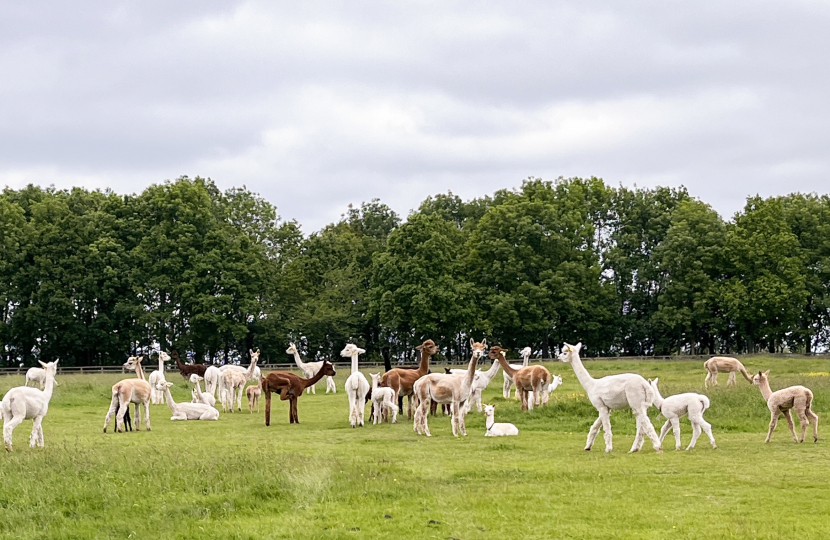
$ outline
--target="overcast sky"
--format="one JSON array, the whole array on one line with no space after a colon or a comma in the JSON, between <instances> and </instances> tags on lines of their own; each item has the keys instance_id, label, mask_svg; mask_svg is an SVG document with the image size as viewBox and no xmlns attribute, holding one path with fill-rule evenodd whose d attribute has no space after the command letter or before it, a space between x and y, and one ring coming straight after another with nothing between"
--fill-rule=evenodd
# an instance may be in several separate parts
<instances>
[{"instance_id":1,"label":"overcast sky","mask_svg":"<svg viewBox=\"0 0 830 540\"><path fill-rule=\"evenodd\" d=\"M379 198L404 216L428 195L451 191L467 199L518 186L526 177L601 176L609 185L684 186L727 218L743 207L746 196L809 192L830 193L830 8L827 1L675 2L550 2L209 2L94 2L0 2L0 184L16 189L28 184L109 188L121 193L137 193L150 184L185 175L210 177L222 188L245 185L275 204L284 218L298 220L307 234L339 219L348 204Z\"/></svg>"}]
</instances>

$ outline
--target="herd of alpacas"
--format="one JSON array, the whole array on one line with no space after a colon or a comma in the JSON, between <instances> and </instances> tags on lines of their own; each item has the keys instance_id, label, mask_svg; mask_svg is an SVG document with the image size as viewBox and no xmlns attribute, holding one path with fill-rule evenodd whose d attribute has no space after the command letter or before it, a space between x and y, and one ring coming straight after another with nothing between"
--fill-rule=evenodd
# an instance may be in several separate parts
<instances>
[{"instance_id":1,"label":"herd of alpacas","mask_svg":"<svg viewBox=\"0 0 830 540\"><path fill-rule=\"evenodd\" d=\"M453 436L466 435L465 418L475 404L485 415L485 436L515 436L520 432L514 424L495 422L495 405L482 404L482 393L501 367L504 376L503 397L509 399L512 387L523 411L548 404L550 393L563 383L561 376L554 376L542 365L530 365L531 348L521 350L522 364L508 364L504 348L470 340L472 356L466 369L447 369L445 373L431 373L429 360L439 349L431 339L417 347L421 357L418 366L393 368L385 373L370 374L372 383L358 370L358 357L366 351L353 344L346 345L340 356L351 359L351 372L345 383L349 406L349 423L352 427L363 426L366 403L372 403L372 423L395 422L407 398L407 414L416 433L431 436L427 419L439 406L450 415ZM137 375L112 385L111 402L102 427L105 434L114 416L117 431L133 430L128 405L135 404L136 430L140 430L142 407L146 430L150 432L149 404L166 404L172 412L171 420L219 420L218 400L224 412L242 411L242 392L247 395L250 414L259 409L259 398L265 393L265 425L270 425L271 393L289 403L289 423L299 423L297 403L304 392L315 393L315 384L326 376L326 393L336 393L334 365L328 361L304 362L293 342L285 353L292 355L303 376L278 370L262 376L257 366L260 351L250 351L251 362L248 367L226 365L221 367L182 363L174 350L172 356L181 375L193 385L191 403L175 403L169 388L174 385L165 379L165 363L172 359L165 351L159 354L159 369L145 378L141 356L130 357L123 366ZM658 379L648 380L633 372L593 379L581 362L579 345L564 344L558 360L569 364L598 414L588 434L585 450L591 450L599 431L603 431L606 453L612 451L611 410L631 409L636 421L636 436L630 452L640 451L647 435L657 452L662 452L662 443L670 427L674 432L676 450L681 448L679 419L687 415L694 433L686 450L693 449L701 432L706 434L713 448L717 448L710 424L702 416L711 404L707 395L686 393L663 397L658 388ZM812 424L814 442L817 438L818 417L811 409L813 393L803 386L794 386L773 392L769 384L769 370L751 377L736 358L714 357L703 363L707 373L703 386L717 385L718 372L729 372L727 386L735 386L737 373L758 387L772 414L766 441L770 441L780 415L784 415L795 442L803 442L808 424ZM44 446L42 425L55 385L58 360L27 370L26 385L10 389L1 401L5 450L12 451L12 432L25 418L34 420L29 447ZM652 405L667 419L658 435L647 414ZM486 356L493 362L488 370L477 370L478 362ZM796 435L791 411L799 415L801 436ZM30 382L38 383L40 389L28 386Z\"/></svg>"}]
</instances>

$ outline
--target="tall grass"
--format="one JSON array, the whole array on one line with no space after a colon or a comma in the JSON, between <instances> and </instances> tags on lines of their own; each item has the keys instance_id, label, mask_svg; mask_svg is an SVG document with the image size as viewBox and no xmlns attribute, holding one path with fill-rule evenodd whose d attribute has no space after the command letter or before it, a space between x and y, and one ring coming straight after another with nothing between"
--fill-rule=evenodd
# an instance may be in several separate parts
<instances>
[{"instance_id":1,"label":"tall grass","mask_svg":"<svg viewBox=\"0 0 830 540\"><path fill-rule=\"evenodd\" d=\"M171 422L167 406L151 406L152 432L101 433L112 384L121 377L107 375L61 376L44 425L46 448L28 449L29 421L14 431L15 452L0 456L0 538L16 538L640 538L824 538L830 530L830 475L827 471L829 452L820 423L819 443L794 444L783 421L770 444L763 443L770 416L758 390L739 378L737 388L726 388L723 374L718 388L708 390L713 405L705 416L712 425L720 449L714 451L703 441L695 451L655 453L648 444L640 454L625 454L634 436L634 419L629 412L612 413L615 452L605 455L601 437L591 453L581 450L596 414L567 364L548 366L565 379L547 407L523 413L515 401L501 398L500 374L485 392L485 401L497 403L497 420L517 424L521 435L511 438L484 438L484 416L473 411L467 418L468 438L452 438L448 417L429 418L433 438L416 437L410 422L353 429L348 426L348 402L341 386L346 374L338 375L338 395L304 395L299 402L300 425L288 425L287 404L274 400L271 426L266 428L262 414L223 414L218 422ZM630 371L659 378L662 394L702 390L705 373L700 362L585 362L594 376ZM830 378L826 361L757 359L749 369L771 369L772 388L801 383L814 390L816 413L827 419ZM189 399L189 388L177 373L168 374L176 401ZM0 378L0 393L23 382L23 377ZM692 429L682 421L684 445Z\"/></svg>"}]
</instances>

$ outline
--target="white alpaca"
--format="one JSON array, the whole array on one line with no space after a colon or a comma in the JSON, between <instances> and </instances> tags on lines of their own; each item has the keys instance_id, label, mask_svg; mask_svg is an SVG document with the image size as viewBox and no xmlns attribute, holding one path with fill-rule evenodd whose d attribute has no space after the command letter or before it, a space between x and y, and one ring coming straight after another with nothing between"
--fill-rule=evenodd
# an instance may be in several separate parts
<instances>
[{"instance_id":1,"label":"white alpaca","mask_svg":"<svg viewBox=\"0 0 830 540\"><path fill-rule=\"evenodd\" d=\"M217 366L210 366L206 368L204 376L205 386L205 391L215 398L219 387L221 371Z\"/></svg>"},{"instance_id":2,"label":"white alpaca","mask_svg":"<svg viewBox=\"0 0 830 540\"><path fill-rule=\"evenodd\" d=\"M238 410L242 411L241 403L244 390L247 381L252 379L257 369L257 364L259 353L251 353L251 363L248 368L241 371L238 369L229 369L221 371L220 382L220 399L224 411L234 412L234 402L236 402Z\"/></svg>"},{"instance_id":3,"label":"white alpaca","mask_svg":"<svg viewBox=\"0 0 830 540\"><path fill-rule=\"evenodd\" d=\"M246 375L248 378L247 380L255 382L258 381L261 376L260 368L255 365L260 355L260 350L254 351L248 350L251 357L251 362L254 366L253 370L239 365L227 364L217 368L220 372L220 374L226 371L232 370ZM207 372L212 368L208 367L205 372L206 379L207 381ZM208 382L206 382L206 387L207 389ZM221 390L221 385L218 386ZM219 382L217 378L217 383Z\"/></svg>"},{"instance_id":4,"label":"white alpaca","mask_svg":"<svg viewBox=\"0 0 830 540\"><path fill-rule=\"evenodd\" d=\"M647 381L639 375L631 373L607 376L599 379L592 378L582 364L579 354L581 343L574 346L566 343L559 357L560 361L570 363L579 381L585 390L591 403L599 411L599 416L590 429L585 449L590 450L601 427L604 432L606 452L612 451L612 438L610 416L610 411L630 408L636 419L636 436L630 452L635 452L641 450L645 434L650 438L656 451L662 452L661 443L646 412L653 402L653 392Z\"/></svg>"},{"instance_id":5,"label":"white alpaca","mask_svg":"<svg viewBox=\"0 0 830 540\"><path fill-rule=\"evenodd\" d=\"M47 375L45 369L36 367L32 367L27 370L24 386L29 386L30 382L38 383L41 390L44 390Z\"/></svg>"},{"instance_id":6,"label":"white alpaca","mask_svg":"<svg viewBox=\"0 0 830 540\"><path fill-rule=\"evenodd\" d=\"M703 412L709 408L710 402L707 396L695 393L684 393L662 398L657 385L659 378L648 381L654 393L654 405L667 420L662 428L659 438L661 445L668 431L670 425L673 429L677 450L681 450L680 429L679 419L687 414L692 425L693 431L692 439L686 450L693 449L702 430L708 436L713 449L717 448L711 429L711 425L703 419Z\"/></svg>"},{"instance_id":7,"label":"white alpaca","mask_svg":"<svg viewBox=\"0 0 830 540\"><path fill-rule=\"evenodd\" d=\"M218 420L219 416L219 411L213 407L202 403L182 403L176 404L173 399L169 388L175 384L168 382L164 382L156 384L156 389L162 391L165 397L168 406L173 414L170 420Z\"/></svg>"},{"instance_id":8,"label":"white alpaca","mask_svg":"<svg viewBox=\"0 0 830 540\"><path fill-rule=\"evenodd\" d=\"M294 343L290 343L289 347L286 351L287 354L293 355L296 364L303 373L304 377L308 379L313 378L323 366L323 361L311 362L303 362ZM329 376L326 376L326 394L330 391L336 394L336 386L333 377ZM312 393L316 394L316 383L306 388L307 393Z\"/></svg>"},{"instance_id":9,"label":"white alpaca","mask_svg":"<svg viewBox=\"0 0 830 540\"><path fill-rule=\"evenodd\" d=\"M161 351L158 356L159 368L157 371L153 371L147 380L151 387L151 396L150 398L151 404L164 404L164 392L157 389L158 384L167 381L164 374L165 370L164 364L171 359L167 353Z\"/></svg>"},{"instance_id":10,"label":"white alpaca","mask_svg":"<svg viewBox=\"0 0 830 540\"><path fill-rule=\"evenodd\" d=\"M382 373L373 374L369 373L372 379L372 392L371 397L373 405L373 424L378 424L382 422L384 415L388 418L389 411L392 411L392 423L397 423L396 419L399 409L396 403L394 403L394 390L387 387L378 387L382 376Z\"/></svg>"},{"instance_id":11,"label":"white alpaca","mask_svg":"<svg viewBox=\"0 0 830 540\"><path fill-rule=\"evenodd\" d=\"M348 396L349 408L349 422L352 427L360 426L364 426L365 398L370 389L368 381L364 375L358 369L358 356L366 351L353 344L348 344L341 352L341 357L351 357L351 373L345 383L345 389Z\"/></svg>"},{"instance_id":12,"label":"white alpaca","mask_svg":"<svg viewBox=\"0 0 830 540\"><path fill-rule=\"evenodd\" d=\"M216 401L214 396L206 392L202 392L199 381L204 379L196 374L191 374L190 382L194 384L193 392L194 402L197 403L202 403L215 408Z\"/></svg>"},{"instance_id":13,"label":"white alpaca","mask_svg":"<svg viewBox=\"0 0 830 540\"><path fill-rule=\"evenodd\" d=\"M516 370L529 365L529 359L532 353L532 349L530 347L526 347L520 351L523 361L521 365L515 364L510 364L510 367ZM504 380L503 387L503 397L507 400L510 396L510 390L514 383L513 378L505 371L503 371L503 376ZM519 398L518 388L515 393L515 398Z\"/></svg>"},{"instance_id":14,"label":"white alpaca","mask_svg":"<svg viewBox=\"0 0 830 540\"><path fill-rule=\"evenodd\" d=\"M547 390L547 395L551 394L554 390L560 386L563 382L561 376L557 375L552 376L552 382L548 385ZM528 397L529 401L534 399L533 396L533 392L529 392Z\"/></svg>"},{"instance_id":15,"label":"white alpaca","mask_svg":"<svg viewBox=\"0 0 830 540\"><path fill-rule=\"evenodd\" d=\"M26 419L33 419L33 428L30 438L29 447L44 446L44 442L42 426L42 421L48 411L48 407L52 396L58 360L48 363L38 362L43 366L45 377L43 390L23 386L10 389L5 395L0 403L0 410L4 419L3 434L6 451L12 452L12 433L16 426Z\"/></svg>"},{"instance_id":16,"label":"white alpaca","mask_svg":"<svg viewBox=\"0 0 830 540\"><path fill-rule=\"evenodd\" d=\"M477 403L478 412L482 412L482 403L481 399L482 392L489 384L495 376L500 366L500 363L494 361L491 366L487 371L477 371L472 383L470 396L465 405L466 409L465 414L469 413L472 409L473 403ZM453 369L449 372L454 375L463 375L467 373L467 369Z\"/></svg>"},{"instance_id":17,"label":"white alpaca","mask_svg":"<svg viewBox=\"0 0 830 540\"><path fill-rule=\"evenodd\" d=\"M494 418L494 413L495 405L485 405L484 410L486 418L486 429L485 436L513 436L518 435L519 432L516 426L510 423L495 423Z\"/></svg>"}]
</instances>

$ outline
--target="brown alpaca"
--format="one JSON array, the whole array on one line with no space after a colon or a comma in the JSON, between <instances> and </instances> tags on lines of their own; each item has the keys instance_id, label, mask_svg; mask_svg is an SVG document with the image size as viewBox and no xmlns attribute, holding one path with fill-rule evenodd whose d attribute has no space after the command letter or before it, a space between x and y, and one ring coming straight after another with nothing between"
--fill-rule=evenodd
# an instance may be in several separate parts
<instances>
[{"instance_id":1,"label":"brown alpaca","mask_svg":"<svg viewBox=\"0 0 830 540\"><path fill-rule=\"evenodd\" d=\"M801 386L792 386L775 392L771 391L768 380L769 370L752 377L752 383L759 387L771 413L771 419L768 433L765 442L770 442L772 434L777 424L779 414L783 414L787 420L789 428L792 434L794 441L798 443L803 442L809 420L813 419L814 442L817 442L817 428L819 417L811 409L813 394L808 388ZM797 438L791 413L794 408L799 417L801 429L801 439Z\"/></svg>"},{"instance_id":2,"label":"brown alpaca","mask_svg":"<svg viewBox=\"0 0 830 540\"><path fill-rule=\"evenodd\" d=\"M290 400L289 423L299 423L297 411L297 400L306 388L316 383L324 376L335 376L336 372L332 364L324 359L322 368L312 378L303 378L291 373L279 371L272 372L260 379L260 385L265 395L265 425L270 426L271 392L278 392L281 400Z\"/></svg>"},{"instance_id":3,"label":"brown alpaca","mask_svg":"<svg viewBox=\"0 0 830 540\"><path fill-rule=\"evenodd\" d=\"M533 409L534 401L536 405L544 405L548 403L548 386L552 377L547 369L539 365L531 365L517 369L510 366L505 357L505 350L497 346L492 346L488 354L489 358L500 363L504 371L513 379L520 396L522 410ZM528 402L529 392L533 392L533 400Z\"/></svg>"},{"instance_id":4,"label":"brown alpaca","mask_svg":"<svg viewBox=\"0 0 830 540\"><path fill-rule=\"evenodd\" d=\"M138 378L132 379L125 379L113 385L111 404L105 419L103 432L106 433L108 425L112 417L116 415L116 432L124 432L124 419L130 403L135 403L136 431L140 430L141 417L140 410L142 404L144 408L146 427L147 431L151 430L149 415L149 410L151 386L145 379L141 363L144 357L130 357L124 365L125 368L135 371Z\"/></svg>"},{"instance_id":5,"label":"brown alpaca","mask_svg":"<svg viewBox=\"0 0 830 540\"><path fill-rule=\"evenodd\" d=\"M707 389L710 384L717 386L718 382L717 380L719 371L729 372L729 376L727 382L727 386L736 386L736 372L740 372L751 385L754 381L748 374L743 364L737 359L730 357L713 357L705 362L704 366L707 371L707 375L704 382Z\"/></svg>"},{"instance_id":6,"label":"brown alpaca","mask_svg":"<svg viewBox=\"0 0 830 540\"><path fill-rule=\"evenodd\" d=\"M395 403L399 402L399 398L407 397L407 414L408 418L412 419L413 391L413 386L415 382L429 372L429 361L431 356L437 353L438 349L434 342L429 338L419 346L415 347L421 352L421 359L418 369L395 368L385 373L381 380L380 387L391 387L395 392Z\"/></svg>"},{"instance_id":7,"label":"brown alpaca","mask_svg":"<svg viewBox=\"0 0 830 540\"><path fill-rule=\"evenodd\" d=\"M178 369L183 378L189 381L192 374L196 374L204 379L205 372L208 366L201 364L195 364L189 365L181 363L180 358L176 350L172 350L172 356L176 363Z\"/></svg>"}]
</instances>

